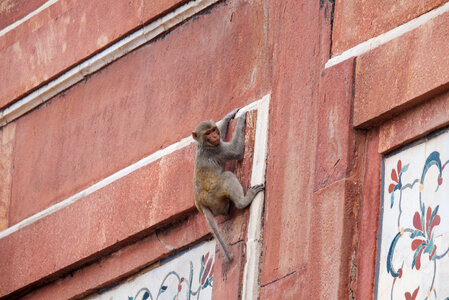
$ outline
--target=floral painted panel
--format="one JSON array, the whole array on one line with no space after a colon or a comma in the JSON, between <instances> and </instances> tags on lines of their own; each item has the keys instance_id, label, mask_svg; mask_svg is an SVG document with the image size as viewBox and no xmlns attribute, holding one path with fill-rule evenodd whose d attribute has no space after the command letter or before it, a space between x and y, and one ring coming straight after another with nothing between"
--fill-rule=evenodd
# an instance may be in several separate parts
<instances>
[{"instance_id":1,"label":"floral painted panel","mask_svg":"<svg viewBox=\"0 0 449 300\"><path fill-rule=\"evenodd\" d=\"M449 166L449 132L446 130L384 158L383 175L382 206L380 223L376 288L376 299L449 299Z\"/></svg>"},{"instance_id":2,"label":"floral painted panel","mask_svg":"<svg viewBox=\"0 0 449 300\"><path fill-rule=\"evenodd\" d=\"M215 241L210 241L188 250L170 259L159 266L124 282L114 288L104 291L100 294L93 295L88 299L105 300L182 300L186 299L195 300L205 300L212 299L213 273L214 265L215 245Z\"/></svg>"}]
</instances>

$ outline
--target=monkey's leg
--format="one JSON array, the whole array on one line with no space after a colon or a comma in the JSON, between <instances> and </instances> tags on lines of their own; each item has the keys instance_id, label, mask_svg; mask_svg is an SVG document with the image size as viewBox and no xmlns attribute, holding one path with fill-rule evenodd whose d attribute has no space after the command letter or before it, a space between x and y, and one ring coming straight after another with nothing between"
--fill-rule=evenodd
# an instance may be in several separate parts
<instances>
[{"instance_id":1,"label":"monkey's leg","mask_svg":"<svg viewBox=\"0 0 449 300\"><path fill-rule=\"evenodd\" d=\"M252 202L255 197L260 191L264 190L264 184L257 185L250 187L247 191L246 196L244 195L242 187L236 176L231 172L227 171L223 173L226 189L228 193L230 198L234 203L237 208L241 209L246 207Z\"/></svg>"},{"instance_id":2,"label":"monkey's leg","mask_svg":"<svg viewBox=\"0 0 449 300\"><path fill-rule=\"evenodd\" d=\"M202 210L212 232L216 240L217 240L223 254L224 254L225 258L228 263L232 261L233 260L233 256L222 239L218 231L218 228L213 215L209 208L202 206Z\"/></svg>"}]
</instances>

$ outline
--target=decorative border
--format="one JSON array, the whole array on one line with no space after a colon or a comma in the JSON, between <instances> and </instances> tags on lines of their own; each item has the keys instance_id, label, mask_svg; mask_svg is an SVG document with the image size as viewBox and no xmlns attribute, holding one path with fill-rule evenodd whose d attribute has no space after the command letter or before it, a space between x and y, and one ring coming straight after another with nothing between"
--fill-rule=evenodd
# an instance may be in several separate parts
<instances>
[{"instance_id":1,"label":"decorative border","mask_svg":"<svg viewBox=\"0 0 449 300\"><path fill-rule=\"evenodd\" d=\"M0 127L4 126L10 122L16 119L70 87L81 81L88 76L123 56L155 38L165 32L170 30L182 22L198 13L219 1L220 0L194 0L183 5L172 12L164 16L145 26L134 33L124 38L82 63L74 67L62 75L11 105L0 111ZM49 5L54 3L50 0Z\"/></svg>"}]
</instances>

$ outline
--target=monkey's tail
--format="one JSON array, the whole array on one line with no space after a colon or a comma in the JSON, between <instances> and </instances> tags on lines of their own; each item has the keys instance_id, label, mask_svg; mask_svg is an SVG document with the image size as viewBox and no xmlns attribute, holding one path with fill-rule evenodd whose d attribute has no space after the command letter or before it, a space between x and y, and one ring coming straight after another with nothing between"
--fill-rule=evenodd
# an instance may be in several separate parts
<instances>
[{"instance_id":1,"label":"monkey's tail","mask_svg":"<svg viewBox=\"0 0 449 300\"><path fill-rule=\"evenodd\" d=\"M233 256L231 252L229 250L227 246L222 239L218 231L218 228L213 215L209 208L202 206L202 210L206 218L208 224L216 240L217 240L220 247L225 257L227 262L231 262L233 260Z\"/></svg>"}]
</instances>

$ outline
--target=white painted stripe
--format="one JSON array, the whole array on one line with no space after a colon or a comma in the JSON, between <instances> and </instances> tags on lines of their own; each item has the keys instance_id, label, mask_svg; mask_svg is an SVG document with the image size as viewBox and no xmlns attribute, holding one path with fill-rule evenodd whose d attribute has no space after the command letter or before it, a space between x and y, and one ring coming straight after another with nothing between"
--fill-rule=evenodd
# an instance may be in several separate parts
<instances>
[{"instance_id":1,"label":"white painted stripe","mask_svg":"<svg viewBox=\"0 0 449 300\"><path fill-rule=\"evenodd\" d=\"M74 85L86 77L116 60L140 46L150 41L162 33L167 31L189 18L210 6L220 0L196 0L187 3L174 11L151 23L107 48L86 61L74 67L62 75L11 105L0 111L0 127L18 118L68 88Z\"/></svg>"},{"instance_id":2,"label":"white painted stripe","mask_svg":"<svg viewBox=\"0 0 449 300\"><path fill-rule=\"evenodd\" d=\"M163 149L159 150L152 154L122 169L74 195L29 217L14 225L0 232L0 239L5 237L33 223L62 209L71 205L81 199L122 178L130 174L143 167L148 165L157 160L187 146L193 142L193 139L189 136ZM237 116L241 115L243 112L256 109L262 104L261 100L252 103L240 109Z\"/></svg>"},{"instance_id":3,"label":"white painted stripe","mask_svg":"<svg viewBox=\"0 0 449 300\"><path fill-rule=\"evenodd\" d=\"M55 3L59 1L60 0L49 0L37 9L33 11L24 17L19 20L18 20L11 24L1 30L0 31L0 37L19 26L34 16L38 14Z\"/></svg>"},{"instance_id":4,"label":"white painted stripe","mask_svg":"<svg viewBox=\"0 0 449 300\"><path fill-rule=\"evenodd\" d=\"M259 299L260 287L259 281L260 273L260 262L262 251L262 225L263 221L264 193L259 193L252 202L250 209L250 215L248 227L248 239L246 245L246 261L244 269L242 292L242 300L255 300ZM253 159L253 165L251 179L251 186L255 185L265 183L267 150L268 142L268 125L269 111L270 95L266 95L258 104L258 110L256 126L255 141L255 145Z\"/></svg>"},{"instance_id":5,"label":"white painted stripe","mask_svg":"<svg viewBox=\"0 0 449 300\"><path fill-rule=\"evenodd\" d=\"M341 54L329 59L325 65L325 68L328 68L340 63L350 58L358 56L382 45L413 30L435 18L440 15L449 11L449 1L447 3L420 16L389 31L368 40L359 44L352 48L345 51Z\"/></svg>"}]
</instances>

